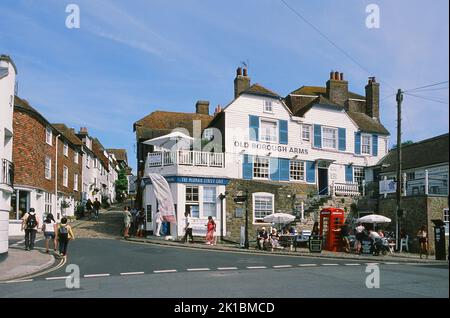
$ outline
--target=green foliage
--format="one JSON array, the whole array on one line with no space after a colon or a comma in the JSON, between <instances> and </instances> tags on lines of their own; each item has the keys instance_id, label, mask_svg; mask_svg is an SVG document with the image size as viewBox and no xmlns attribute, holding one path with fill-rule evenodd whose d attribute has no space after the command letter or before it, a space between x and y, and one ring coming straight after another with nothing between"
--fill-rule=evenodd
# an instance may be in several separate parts
<instances>
[{"instance_id":1,"label":"green foliage","mask_svg":"<svg viewBox=\"0 0 450 318\"><path fill-rule=\"evenodd\" d=\"M401 143L402 147L405 146L415 143L411 140L406 140L408 141L405 141ZM397 147L396 143L395 145L393 145L391 149L396 149Z\"/></svg>"},{"instance_id":2,"label":"green foliage","mask_svg":"<svg viewBox=\"0 0 450 318\"><path fill-rule=\"evenodd\" d=\"M128 189L128 181L126 175L125 169L121 169L118 174L118 178L115 183L116 196L116 200L120 202L122 202Z\"/></svg>"}]
</instances>

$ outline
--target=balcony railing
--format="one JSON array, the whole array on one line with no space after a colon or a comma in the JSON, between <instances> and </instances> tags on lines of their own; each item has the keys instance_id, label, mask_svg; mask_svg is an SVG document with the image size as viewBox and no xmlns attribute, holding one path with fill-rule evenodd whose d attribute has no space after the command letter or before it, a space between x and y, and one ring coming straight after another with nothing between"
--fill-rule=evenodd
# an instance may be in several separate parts
<instances>
[{"instance_id":1,"label":"balcony railing","mask_svg":"<svg viewBox=\"0 0 450 318\"><path fill-rule=\"evenodd\" d=\"M147 164L148 167L155 167L168 166L179 165L194 166L213 167L224 168L224 154L222 153L204 152L198 151L178 150L180 151L148 153Z\"/></svg>"},{"instance_id":2,"label":"balcony railing","mask_svg":"<svg viewBox=\"0 0 450 318\"><path fill-rule=\"evenodd\" d=\"M331 195L334 196L360 196L361 194L359 190L359 186L358 183L339 183L335 182L331 184Z\"/></svg>"},{"instance_id":3,"label":"balcony railing","mask_svg":"<svg viewBox=\"0 0 450 318\"><path fill-rule=\"evenodd\" d=\"M2 159L1 163L0 178L0 183L8 185L12 187L13 186L14 178L14 167L13 163L5 159Z\"/></svg>"}]
</instances>

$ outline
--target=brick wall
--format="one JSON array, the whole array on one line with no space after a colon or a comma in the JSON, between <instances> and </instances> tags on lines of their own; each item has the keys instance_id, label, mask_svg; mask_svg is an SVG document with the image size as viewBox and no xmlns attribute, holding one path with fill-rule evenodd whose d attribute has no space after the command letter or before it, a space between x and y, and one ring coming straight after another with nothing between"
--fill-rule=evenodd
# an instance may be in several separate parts
<instances>
[{"instance_id":1,"label":"brick wall","mask_svg":"<svg viewBox=\"0 0 450 318\"><path fill-rule=\"evenodd\" d=\"M64 146L64 137L60 137L58 140L58 191L63 193L67 196L71 196L75 198L75 200L81 200L82 180L82 155L80 152L78 159L78 164L74 162L74 154L81 151L77 148L68 143L68 156L66 157L63 150ZM63 183L63 168L65 165L68 169L68 179L67 188ZM78 184L77 191L75 191L74 186L74 175L78 173Z\"/></svg>"},{"instance_id":2,"label":"brick wall","mask_svg":"<svg viewBox=\"0 0 450 318\"><path fill-rule=\"evenodd\" d=\"M38 120L30 114L15 109L13 116L13 128L14 132L13 145L13 162L15 166L15 172L14 181L15 185L23 185L35 187L50 192L54 192L54 186L55 140L55 136L52 136L52 146L46 143L46 125ZM45 156L51 157L52 163L52 172L50 181L45 178Z\"/></svg>"}]
</instances>

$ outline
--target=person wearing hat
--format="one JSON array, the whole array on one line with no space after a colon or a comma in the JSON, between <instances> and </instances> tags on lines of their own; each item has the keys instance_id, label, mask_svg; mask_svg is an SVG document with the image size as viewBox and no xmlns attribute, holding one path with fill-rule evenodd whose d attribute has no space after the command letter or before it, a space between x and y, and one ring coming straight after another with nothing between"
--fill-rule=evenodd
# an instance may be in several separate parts
<instances>
[{"instance_id":1,"label":"person wearing hat","mask_svg":"<svg viewBox=\"0 0 450 318\"><path fill-rule=\"evenodd\" d=\"M25 250L29 251L34 249L35 240L37 231L39 226L39 223L34 208L30 208L28 213L25 213L25 214L22 219L21 231L25 231Z\"/></svg>"},{"instance_id":2,"label":"person wearing hat","mask_svg":"<svg viewBox=\"0 0 450 318\"><path fill-rule=\"evenodd\" d=\"M268 232L267 232L265 227L262 227L260 231L258 233L257 241L257 245L259 249L265 249L267 246L269 242L269 237Z\"/></svg>"}]
</instances>

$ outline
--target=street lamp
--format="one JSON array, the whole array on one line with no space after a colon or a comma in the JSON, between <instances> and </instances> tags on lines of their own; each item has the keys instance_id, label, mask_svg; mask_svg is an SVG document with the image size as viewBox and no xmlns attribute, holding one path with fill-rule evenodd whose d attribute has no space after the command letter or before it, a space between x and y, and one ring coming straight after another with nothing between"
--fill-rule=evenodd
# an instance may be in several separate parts
<instances>
[{"instance_id":1,"label":"street lamp","mask_svg":"<svg viewBox=\"0 0 450 318\"><path fill-rule=\"evenodd\" d=\"M220 240L223 241L223 237L224 235L223 231L224 223L224 200L226 197L226 196L228 193L226 190L225 193L221 193L219 196L219 198L221 201L221 216L220 221L221 225L220 236Z\"/></svg>"},{"instance_id":2,"label":"street lamp","mask_svg":"<svg viewBox=\"0 0 450 318\"><path fill-rule=\"evenodd\" d=\"M243 204L245 201L245 237L244 248L247 249L249 248L248 229L248 191L247 189L243 192L244 191L239 191L238 195L234 198L234 202L238 204Z\"/></svg>"}]
</instances>

